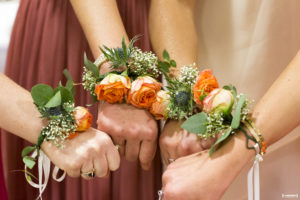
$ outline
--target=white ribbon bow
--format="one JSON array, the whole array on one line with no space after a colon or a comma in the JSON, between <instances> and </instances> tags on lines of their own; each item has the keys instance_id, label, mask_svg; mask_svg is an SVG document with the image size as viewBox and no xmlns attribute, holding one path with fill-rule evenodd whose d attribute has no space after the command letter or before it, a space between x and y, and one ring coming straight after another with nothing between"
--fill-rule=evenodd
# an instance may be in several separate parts
<instances>
[{"instance_id":1,"label":"white ribbon bow","mask_svg":"<svg viewBox=\"0 0 300 200\"><path fill-rule=\"evenodd\" d=\"M49 158L44 154L42 150L40 150L40 155L38 159L38 179L39 179L38 183L34 183L32 180L28 180L27 178L27 174L25 173L25 177L27 181L32 187L40 189L39 190L39 197L38 195L37 199L42 199L42 194L44 191L47 185L49 179L51 163ZM62 176L59 178L57 178L57 175L59 171L59 169L56 165L53 171L52 176L52 177L55 181L60 182L65 179L66 172L64 172ZM31 156L32 158L36 158L37 156L37 151L35 150ZM25 164L25 172L27 171L27 168ZM44 177L44 183L42 183L43 181L43 175Z\"/></svg>"},{"instance_id":2,"label":"white ribbon bow","mask_svg":"<svg viewBox=\"0 0 300 200\"><path fill-rule=\"evenodd\" d=\"M248 200L259 200L260 198L260 189L259 170L259 162L262 162L263 160L263 159L259 152L260 152L258 143L257 142L254 146L256 153L255 159L253 165L249 171L248 174Z\"/></svg>"}]
</instances>

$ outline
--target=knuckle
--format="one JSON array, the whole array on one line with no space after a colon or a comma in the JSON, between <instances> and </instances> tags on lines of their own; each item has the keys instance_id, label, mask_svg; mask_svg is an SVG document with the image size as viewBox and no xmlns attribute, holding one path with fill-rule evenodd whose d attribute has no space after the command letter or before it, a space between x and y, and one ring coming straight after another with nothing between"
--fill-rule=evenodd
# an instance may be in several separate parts
<instances>
[{"instance_id":1,"label":"knuckle","mask_svg":"<svg viewBox=\"0 0 300 200\"><path fill-rule=\"evenodd\" d=\"M168 199L177 200L181 200L186 198L185 191L182 187L179 186L181 185L175 184L170 183L172 184L167 184L164 188L164 197L168 200Z\"/></svg>"},{"instance_id":2,"label":"knuckle","mask_svg":"<svg viewBox=\"0 0 300 200\"><path fill-rule=\"evenodd\" d=\"M132 129L129 134L129 139L135 140L139 138L139 131L135 129Z\"/></svg>"},{"instance_id":3,"label":"knuckle","mask_svg":"<svg viewBox=\"0 0 300 200\"><path fill-rule=\"evenodd\" d=\"M157 138L158 133L157 130L152 129L148 128L150 129L145 130L144 134L144 138L147 140L152 141L156 140Z\"/></svg>"},{"instance_id":4,"label":"knuckle","mask_svg":"<svg viewBox=\"0 0 300 200\"><path fill-rule=\"evenodd\" d=\"M186 155L190 152L190 148L191 146L184 142L181 142L178 146L178 150L182 155L180 156L185 156Z\"/></svg>"}]
</instances>

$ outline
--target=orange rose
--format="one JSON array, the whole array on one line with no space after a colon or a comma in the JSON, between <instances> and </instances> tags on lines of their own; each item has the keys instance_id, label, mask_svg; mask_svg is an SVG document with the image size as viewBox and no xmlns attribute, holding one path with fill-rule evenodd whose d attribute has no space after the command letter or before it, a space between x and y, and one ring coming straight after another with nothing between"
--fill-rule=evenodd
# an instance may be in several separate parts
<instances>
[{"instance_id":1,"label":"orange rose","mask_svg":"<svg viewBox=\"0 0 300 200\"><path fill-rule=\"evenodd\" d=\"M108 74L95 88L95 92L97 95L97 99L100 100L105 100L110 103L122 102L127 92L130 87L130 79L121 75L113 74Z\"/></svg>"},{"instance_id":2,"label":"orange rose","mask_svg":"<svg viewBox=\"0 0 300 200\"><path fill-rule=\"evenodd\" d=\"M207 95L213 90L216 88L219 88L219 86L215 76L212 74L212 70L210 69L206 69L204 70L198 74L198 76L195 85L193 86L194 100L200 107L202 107L202 103L201 96L203 95Z\"/></svg>"},{"instance_id":3,"label":"orange rose","mask_svg":"<svg viewBox=\"0 0 300 200\"><path fill-rule=\"evenodd\" d=\"M162 85L154 79L148 76L144 76L137 78L132 84L132 86L130 92L129 90L128 102L137 107L142 108L150 108L152 104L156 99L156 93L160 90Z\"/></svg>"},{"instance_id":4,"label":"orange rose","mask_svg":"<svg viewBox=\"0 0 300 200\"><path fill-rule=\"evenodd\" d=\"M74 114L75 122L77 126L77 128L76 132L79 132L87 130L91 125L92 123L92 116L86 108L79 106L77 107L76 107L73 114Z\"/></svg>"},{"instance_id":5,"label":"orange rose","mask_svg":"<svg viewBox=\"0 0 300 200\"><path fill-rule=\"evenodd\" d=\"M80 132L72 132L74 133L70 133L68 137L69 141L70 140L76 137L79 133Z\"/></svg>"},{"instance_id":6,"label":"orange rose","mask_svg":"<svg viewBox=\"0 0 300 200\"><path fill-rule=\"evenodd\" d=\"M165 91L164 90L160 90L157 94L155 102L152 105L150 109L150 112L154 115L157 120L165 118L167 114L167 110L166 109L169 102L169 98L170 98L169 94Z\"/></svg>"}]
</instances>

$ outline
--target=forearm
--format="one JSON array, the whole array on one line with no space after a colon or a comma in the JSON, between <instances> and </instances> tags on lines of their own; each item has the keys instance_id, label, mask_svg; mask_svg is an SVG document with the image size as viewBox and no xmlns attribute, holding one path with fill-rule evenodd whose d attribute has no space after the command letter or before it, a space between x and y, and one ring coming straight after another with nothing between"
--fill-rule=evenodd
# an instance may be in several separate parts
<instances>
[{"instance_id":1,"label":"forearm","mask_svg":"<svg viewBox=\"0 0 300 200\"><path fill-rule=\"evenodd\" d=\"M152 45L156 54L162 59L162 53L165 48L169 52L171 57L176 60L177 64L176 70L172 71L173 75L177 76L181 66L194 63L197 63L198 52L197 50L198 42L195 25L194 18L194 8L195 0L176 0L168 1L152 0L151 3L150 14L149 18L150 34Z\"/></svg>"},{"instance_id":2,"label":"forearm","mask_svg":"<svg viewBox=\"0 0 300 200\"><path fill-rule=\"evenodd\" d=\"M256 123L265 139L268 144L272 144L278 140L282 137L286 135L300 124L300 57L300 50L297 55L281 74L271 87L255 107L253 113Z\"/></svg>"},{"instance_id":3,"label":"forearm","mask_svg":"<svg viewBox=\"0 0 300 200\"><path fill-rule=\"evenodd\" d=\"M76 14L83 29L86 36L95 59L99 56L101 52L99 46L105 45L109 47L117 47L121 46L121 40L124 35L126 40L128 43L128 38L118 10L118 8L115 0L71 0L71 3Z\"/></svg>"},{"instance_id":4,"label":"forearm","mask_svg":"<svg viewBox=\"0 0 300 200\"><path fill-rule=\"evenodd\" d=\"M33 101L29 92L19 86L4 75L0 72L0 93L2 94L0 98L0 108L1 112L0 119L0 127L30 142L36 143L38 137L43 126L42 118L40 118L40 114L33 103Z\"/></svg>"}]
</instances>

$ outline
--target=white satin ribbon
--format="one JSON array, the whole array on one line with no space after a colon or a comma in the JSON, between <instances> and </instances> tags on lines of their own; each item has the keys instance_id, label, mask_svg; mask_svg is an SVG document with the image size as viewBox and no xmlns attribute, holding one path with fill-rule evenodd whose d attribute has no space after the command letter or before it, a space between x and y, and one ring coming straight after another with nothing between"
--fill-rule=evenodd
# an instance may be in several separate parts
<instances>
[{"instance_id":1,"label":"white satin ribbon","mask_svg":"<svg viewBox=\"0 0 300 200\"><path fill-rule=\"evenodd\" d=\"M263 160L262 156L260 154L259 146L257 142L254 146L256 153L255 159L252 167L251 168L248 173L248 200L259 200L260 198L260 189L259 170L259 162L262 162Z\"/></svg>"},{"instance_id":2,"label":"white satin ribbon","mask_svg":"<svg viewBox=\"0 0 300 200\"><path fill-rule=\"evenodd\" d=\"M42 150L40 150L40 155L38 159L38 183L34 183L32 180L28 180L27 178L27 174L25 172L25 177L27 181L32 187L40 189L39 190L39 197L38 195L37 199L42 199L42 194L44 191L47 185L49 179L51 163L49 158L44 154ZM57 176L59 169L56 165L53 171L52 178L57 181L60 182L65 178L66 173L64 172L62 176L59 178L57 178ZM37 151L35 150L31 156L32 158L36 158L37 156ZM25 171L27 171L27 168L25 164ZM43 180L43 175L44 177L44 183Z\"/></svg>"}]
</instances>

